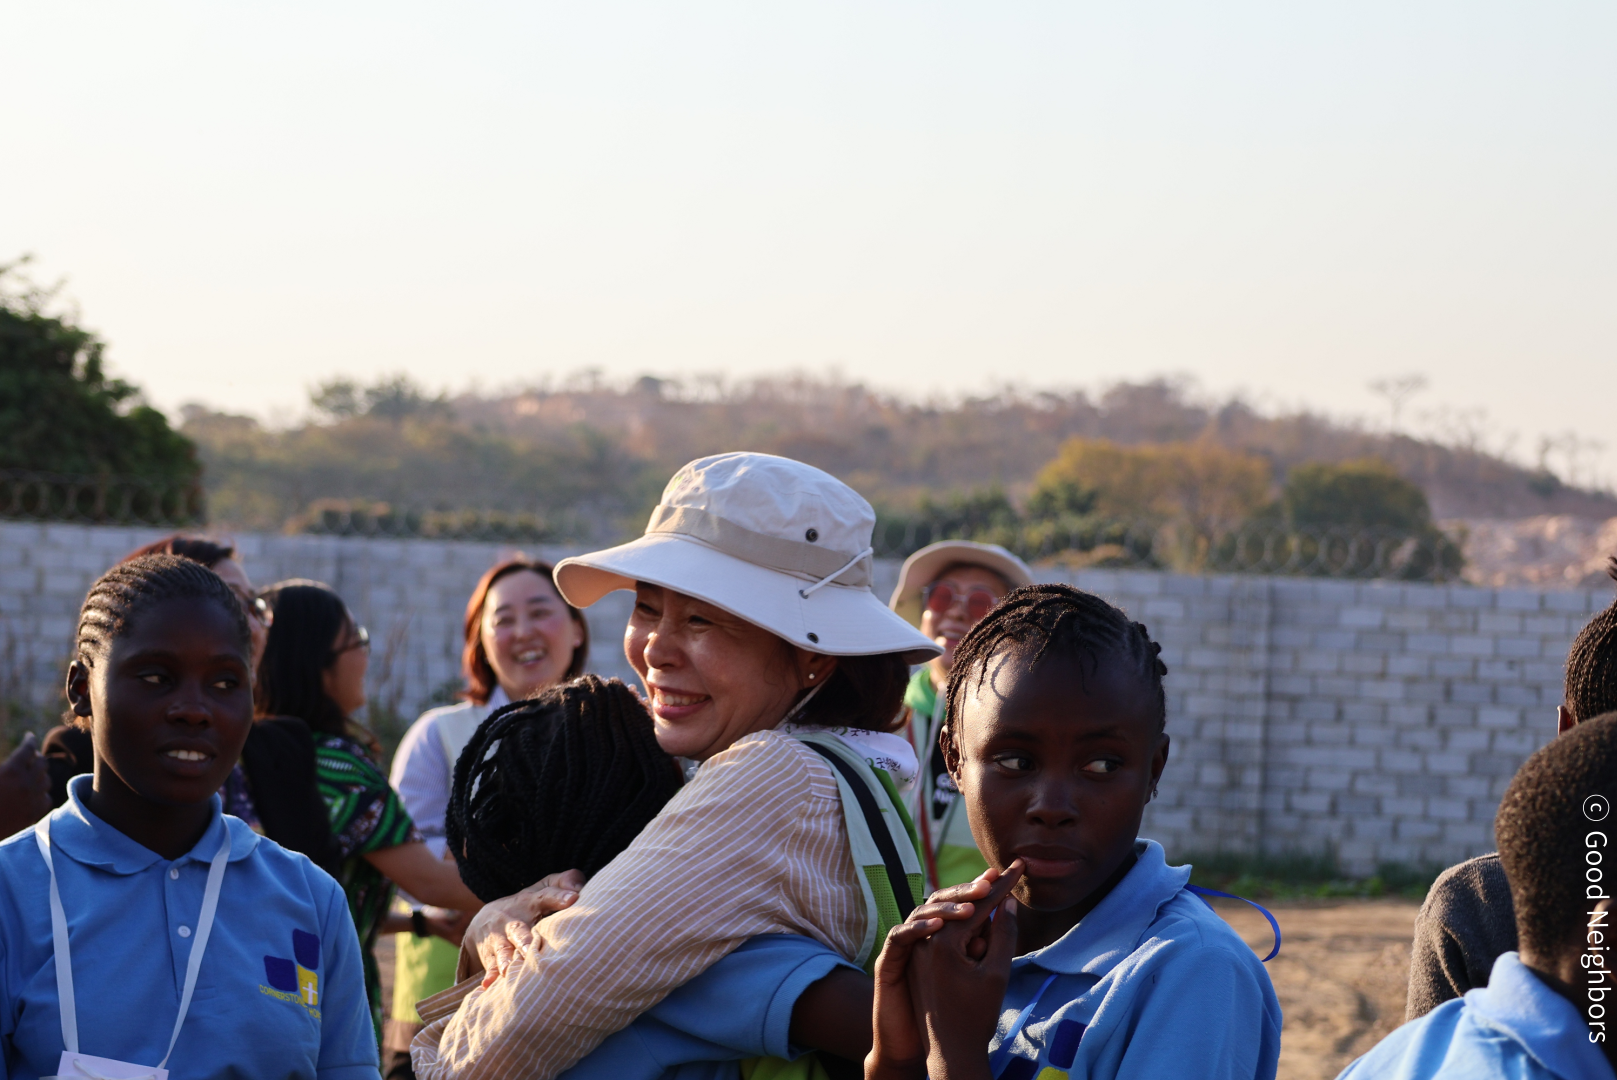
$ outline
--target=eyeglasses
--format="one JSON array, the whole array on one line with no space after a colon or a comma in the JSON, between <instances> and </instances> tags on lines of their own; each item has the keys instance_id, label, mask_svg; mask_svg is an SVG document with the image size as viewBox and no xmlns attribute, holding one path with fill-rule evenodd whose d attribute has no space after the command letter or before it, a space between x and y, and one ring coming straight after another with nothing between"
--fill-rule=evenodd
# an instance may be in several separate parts
<instances>
[{"instance_id":1,"label":"eyeglasses","mask_svg":"<svg viewBox=\"0 0 1617 1080\"><path fill-rule=\"evenodd\" d=\"M333 651L336 656L359 648L369 653L371 646L370 636L366 627L357 625L354 638Z\"/></svg>"},{"instance_id":2,"label":"eyeglasses","mask_svg":"<svg viewBox=\"0 0 1617 1080\"><path fill-rule=\"evenodd\" d=\"M990 590L981 586L969 588L962 594L945 582L934 582L923 589L923 602L926 608L939 616L947 613L957 601L963 600L968 618L974 623L980 621L1001 599Z\"/></svg>"},{"instance_id":3,"label":"eyeglasses","mask_svg":"<svg viewBox=\"0 0 1617 1080\"><path fill-rule=\"evenodd\" d=\"M272 622L272 613L266 600L261 596L256 595L236 585L230 585L231 591L235 594L242 605L245 613L267 627Z\"/></svg>"}]
</instances>

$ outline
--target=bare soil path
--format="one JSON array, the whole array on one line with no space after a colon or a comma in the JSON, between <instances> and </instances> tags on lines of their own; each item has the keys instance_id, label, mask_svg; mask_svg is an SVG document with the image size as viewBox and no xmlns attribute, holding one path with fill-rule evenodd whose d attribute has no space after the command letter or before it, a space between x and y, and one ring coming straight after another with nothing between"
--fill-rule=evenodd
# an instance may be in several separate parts
<instances>
[{"instance_id":1,"label":"bare soil path","mask_svg":"<svg viewBox=\"0 0 1617 1080\"><path fill-rule=\"evenodd\" d=\"M1331 1080L1354 1059L1403 1022L1412 929L1419 902L1404 900L1344 900L1323 902L1275 902L1268 905L1281 923L1284 942L1281 954L1267 965L1284 1014L1279 1080ZM1261 956L1271 947L1272 933L1262 915L1244 904L1219 900L1216 908ZM393 961L392 938L382 937L376 950L385 988L383 1002L390 1005Z\"/></svg>"},{"instance_id":2,"label":"bare soil path","mask_svg":"<svg viewBox=\"0 0 1617 1080\"><path fill-rule=\"evenodd\" d=\"M1328 1080L1403 1022L1413 924L1420 903L1407 900L1347 900L1323 902L1275 902L1268 905L1281 925L1284 942L1281 954L1267 965L1284 1015L1279 1080ZM1217 910L1260 955L1268 953L1273 934L1263 916L1246 905L1231 901L1217 901Z\"/></svg>"}]
</instances>

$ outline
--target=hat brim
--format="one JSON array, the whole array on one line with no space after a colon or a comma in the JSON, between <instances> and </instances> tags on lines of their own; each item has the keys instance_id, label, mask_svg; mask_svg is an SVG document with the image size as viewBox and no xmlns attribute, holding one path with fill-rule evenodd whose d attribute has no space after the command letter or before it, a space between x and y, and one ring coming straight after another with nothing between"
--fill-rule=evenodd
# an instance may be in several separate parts
<instances>
[{"instance_id":1,"label":"hat brim","mask_svg":"<svg viewBox=\"0 0 1617 1080\"><path fill-rule=\"evenodd\" d=\"M934 580L943 570L952 565L965 564L982 567L1002 576L1012 589L1033 584L1033 573L1024 561L999 546L961 540L950 540L928 545L911 554L902 565L898 582L889 601L889 609L896 611L909 600L916 599L920 590Z\"/></svg>"},{"instance_id":2,"label":"hat brim","mask_svg":"<svg viewBox=\"0 0 1617 1080\"><path fill-rule=\"evenodd\" d=\"M800 593L815 581L745 561L691 538L673 533L653 533L613 548L561 560L555 571L556 586L564 598L575 607L586 608L611 591L634 588L637 582L651 583L708 602L807 651L831 655L857 656L899 653L911 664L923 663L942 653L940 648L880 602L867 587L827 584L805 598Z\"/></svg>"}]
</instances>

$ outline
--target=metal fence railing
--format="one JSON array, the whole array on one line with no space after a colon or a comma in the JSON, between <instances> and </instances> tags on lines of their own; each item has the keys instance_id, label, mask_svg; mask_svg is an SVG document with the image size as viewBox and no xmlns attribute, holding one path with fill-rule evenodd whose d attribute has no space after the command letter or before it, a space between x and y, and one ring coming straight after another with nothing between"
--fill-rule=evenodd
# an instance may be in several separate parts
<instances>
[{"instance_id":1,"label":"metal fence railing","mask_svg":"<svg viewBox=\"0 0 1617 1080\"><path fill-rule=\"evenodd\" d=\"M179 483L110 474L84 476L0 468L0 519L113 525L194 526L206 521L206 499L201 483L195 481Z\"/></svg>"},{"instance_id":2,"label":"metal fence railing","mask_svg":"<svg viewBox=\"0 0 1617 1080\"><path fill-rule=\"evenodd\" d=\"M927 544L946 539L966 539L1000 544L1032 563L1053 563L1076 569L1090 567L1161 570L1196 573L1231 573L1441 582L1459 580L1464 566L1463 543L1433 527L1415 530L1380 527L1312 527L1273 522L1249 522L1222 529L1198 528L1186 522L1097 520L1083 523L1030 523L973 529L941 528L911 521L878 522L874 545L877 556L901 558Z\"/></svg>"},{"instance_id":3,"label":"metal fence railing","mask_svg":"<svg viewBox=\"0 0 1617 1080\"><path fill-rule=\"evenodd\" d=\"M1459 580L1464 566L1463 541L1430 526L1414 529L1297 526L1267 519L1220 527L1181 520L1134 521L1071 516L1055 520L1022 519L973 524L900 517L878 519L873 546L878 557L899 558L940 539L968 539L1001 544L1031 562L1075 569L1090 567L1440 582ZM425 508L364 499L319 499L285 519L255 526L295 534L406 539L464 540L519 544L607 543L622 538L620 525L566 510ZM0 519L195 528L206 524L206 502L200 485L178 485L120 476L79 477L0 469Z\"/></svg>"}]
</instances>

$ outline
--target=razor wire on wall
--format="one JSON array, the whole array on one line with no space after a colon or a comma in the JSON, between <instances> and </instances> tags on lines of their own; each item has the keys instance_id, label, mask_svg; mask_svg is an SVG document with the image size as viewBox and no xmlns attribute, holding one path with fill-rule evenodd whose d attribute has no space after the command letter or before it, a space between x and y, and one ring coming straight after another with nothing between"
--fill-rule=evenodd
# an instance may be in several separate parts
<instances>
[{"instance_id":1,"label":"razor wire on wall","mask_svg":"<svg viewBox=\"0 0 1617 1080\"><path fill-rule=\"evenodd\" d=\"M1071 569L1118 568L1200 573L1235 573L1440 582L1458 580L1464 564L1461 542L1435 528L1413 531L1373 527L1302 528L1275 521L1244 522L1231 526L1176 520L1132 521L1095 517L981 527L952 527L911 519L879 518L873 543L876 557L901 558L925 545L949 538L998 543L1033 563ZM472 540L515 544L608 543L627 538L613 534L624 531L574 514L515 508L414 507L378 501L318 499L284 523L280 531L289 534L405 539ZM199 485L178 486L119 476L82 477L0 470L0 519L201 529L207 524L205 496Z\"/></svg>"}]
</instances>

